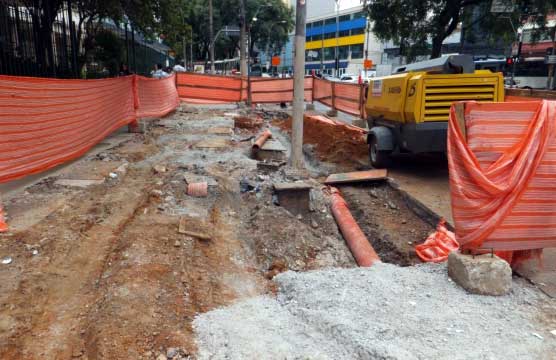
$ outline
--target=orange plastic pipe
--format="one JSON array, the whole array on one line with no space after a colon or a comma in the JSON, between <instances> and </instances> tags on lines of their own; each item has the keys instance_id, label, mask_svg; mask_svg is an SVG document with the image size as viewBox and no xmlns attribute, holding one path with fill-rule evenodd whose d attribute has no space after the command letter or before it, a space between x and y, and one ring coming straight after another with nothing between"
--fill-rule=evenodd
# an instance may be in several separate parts
<instances>
[{"instance_id":1,"label":"orange plastic pipe","mask_svg":"<svg viewBox=\"0 0 556 360\"><path fill-rule=\"evenodd\" d=\"M0 206L0 233L5 232L7 232L9 229L7 224L5 220L4 211L1 205Z\"/></svg>"},{"instance_id":2,"label":"orange plastic pipe","mask_svg":"<svg viewBox=\"0 0 556 360\"><path fill-rule=\"evenodd\" d=\"M264 131L255 142L253 145L252 149L256 151L258 150L262 147L267 140L269 138L273 135L271 133L268 129Z\"/></svg>"},{"instance_id":3,"label":"orange plastic pipe","mask_svg":"<svg viewBox=\"0 0 556 360\"><path fill-rule=\"evenodd\" d=\"M361 267L369 267L376 263L381 261L379 257L351 214L347 205L337 188L332 187L331 190L332 199L331 208L332 213L349 248L358 265Z\"/></svg>"}]
</instances>

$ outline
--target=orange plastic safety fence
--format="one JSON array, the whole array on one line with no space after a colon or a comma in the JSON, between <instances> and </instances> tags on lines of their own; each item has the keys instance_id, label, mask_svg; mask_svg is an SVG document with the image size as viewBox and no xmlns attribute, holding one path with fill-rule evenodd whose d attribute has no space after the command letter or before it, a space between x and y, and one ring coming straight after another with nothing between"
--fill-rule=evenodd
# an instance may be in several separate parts
<instances>
[{"instance_id":1,"label":"orange plastic safety fence","mask_svg":"<svg viewBox=\"0 0 556 360\"><path fill-rule=\"evenodd\" d=\"M293 78L281 79L255 78L251 78L251 99L253 103L268 103L289 102L293 101ZM312 85L313 81L312 77L306 77L304 81L304 97L305 101L312 101Z\"/></svg>"},{"instance_id":2,"label":"orange plastic safety fence","mask_svg":"<svg viewBox=\"0 0 556 360\"><path fill-rule=\"evenodd\" d=\"M30 174L39 172L81 155L116 129L135 120L134 99L132 88L133 76L112 79L94 80L64 80L0 76L0 183Z\"/></svg>"},{"instance_id":3,"label":"orange plastic safety fence","mask_svg":"<svg viewBox=\"0 0 556 360\"><path fill-rule=\"evenodd\" d=\"M313 82L313 100L318 101L328 106L332 106L332 82L326 80L315 78Z\"/></svg>"},{"instance_id":4,"label":"orange plastic safety fence","mask_svg":"<svg viewBox=\"0 0 556 360\"><path fill-rule=\"evenodd\" d=\"M536 102L484 103L467 102L465 110L466 135L460 130L453 106L450 113L448 139L448 153L453 216L455 224L457 240L464 249L489 248L506 251L537 249L556 246L556 136L555 131L556 101L538 101Z\"/></svg>"},{"instance_id":5,"label":"orange plastic safety fence","mask_svg":"<svg viewBox=\"0 0 556 360\"><path fill-rule=\"evenodd\" d=\"M361 90L361 85L355 84L345 83L341 83L337 82L333 83L334 91L334 107L338 110L354 115L359 116L361 112L361 101L360 97L362 93Z\"/></svg>"},{"instance_id":6,"label":"orange plastic safety fence","mask_svg":"<svg viewBox=\"0 0 556 360\"><path fill-rule=\"evenodd\" d=\"M136 80L138 101L137 117L162 117L174 110L179 104L179 98L176 89L175 80L176 82L175 74L165 79L156 79L137 76Z\"/></svg>"},{"instance_id":7,"label":"orange plastic safety fence","mask_svg":"<svg viewBox=\"0 0 556 360\"><path fill-rule=\"evenodd\" d=\"M223 103L239 102L246 99L242 94L247 84L241 77L233 76L206 75L202 74L186 73L178 73L176 83L179 97L185 101L193 99L198 103L202 100L208 100L210 104L216 102Z\"/></svg>"},{"instance_id":8,"label":"orange plastic safety fence","mask_svg":"<svg viewBox=\"0 0 556 360\"><path fill-rule=\"evenodd\" d=\"M96 80L69 80L0 76L0 182L5 182L31 174L40 172L80 156L115 130L136 120L137 116L159 116L177 106L175 86L172 94L171 79L161 80L148 80L133 76Z\"/></svg>"}]
</instances>

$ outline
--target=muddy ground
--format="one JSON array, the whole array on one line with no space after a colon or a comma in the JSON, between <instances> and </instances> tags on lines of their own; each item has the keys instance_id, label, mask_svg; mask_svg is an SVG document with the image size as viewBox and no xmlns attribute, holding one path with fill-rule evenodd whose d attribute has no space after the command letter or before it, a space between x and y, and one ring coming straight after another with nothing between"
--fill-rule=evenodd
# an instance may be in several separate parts
<instances>
[{"instance_id":1,"label":"muddy ground","mask_svg":"<svg viewBox=\"0 0 556 360\"><path fill-rule=\"evenodd\" d=\"M274 276L286 270L302 271L333 267L354 267L355 263L338 230L328 208L328 198L322 186L323 177L337 166L339 170L352 166L345 163L319 164L312 151L306 151L309 174L298 174L284 166L270 173L260 171L251 156L251 142L246 140L276 121L285 121L286 117L275 114L243 114L255 120L235 129L233 118L241 110L214 110L184 106L164 120L149 120L149 130L144 134L129 135L120 145L90 156L4 200L10 223L18 224L10 233L0 235L0 258L12 260L0 266L0 359L177 359L194 358L197 350L191 323L195 316L241 299L275 293ZM384 261L409 266L418 262L412 247L426 238L433 227L414 214L400 195L386 183L340 187L356 218ZM273 183L297 181L301 178L312 186L310 209L297 215L278 205L273 194ZM208 197L192 197L187 194L186 182L209 181ZM82 188L59 184L60 179L104 181ZM185 229L209 238L203 239L178 232L180 221ZM274 127L275 137L287 143L288 135Z\"/></svg>"}]
</instances>

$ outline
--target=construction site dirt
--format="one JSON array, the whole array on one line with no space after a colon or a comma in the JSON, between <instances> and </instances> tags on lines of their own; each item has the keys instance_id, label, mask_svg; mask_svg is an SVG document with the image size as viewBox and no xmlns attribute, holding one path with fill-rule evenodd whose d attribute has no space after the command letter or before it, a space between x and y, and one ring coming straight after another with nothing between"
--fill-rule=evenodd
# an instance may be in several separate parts
<instances>
[{"instance_id":1,"label":"construction site dirt","mask_svg":"<svg viewBox=\"0 0 556 360\"><path fill-rule=\"evenodd\" d=\"M280 162L274 171L261 171L252 157L251 142L263 129L270 128L274 138L289 149L288 116L281 113L252 111L242 108L190 107L184 105L165 119L148 119L145 134L116 134L120 139L116 145L100 152L94 152L25 188L12 192L3 199L11 229L9 233L0 235L0 258L9 260L0 265L0 359L196 359L199 354L193 323L197 315L261 295L272 297L279 291L273 277L285 271L303 272L331 268L355 268L356 264L330 212L328 190L323 184L327 174L365 167L365 145L353 137L342 143L330 133L308 136L305 150L307 173L299 173ZM339 186L355 218L383 261L397 265L410 266L419 263L413 246L424 241L435 226L414 212L407 199L387 181ZM274 184L302 180L311 187L309 210L294 214L279 204L274 192ZM530 317L541 320L545 328L556 327L556 305L543 299L542 306ZM208 196L188 196L187 184L206 181ZM235 127L234 119L238 115L241 119L241 127Z\"/></svg>"}]
</instances>

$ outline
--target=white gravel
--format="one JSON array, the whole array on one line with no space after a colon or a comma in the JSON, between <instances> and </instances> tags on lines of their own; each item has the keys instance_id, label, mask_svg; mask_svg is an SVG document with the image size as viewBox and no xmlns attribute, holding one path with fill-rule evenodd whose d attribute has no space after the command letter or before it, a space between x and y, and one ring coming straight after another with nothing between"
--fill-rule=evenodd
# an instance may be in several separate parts
<instances>
[{"instance_id":1,"label":"white gravel","mask_svg":"<svg viewBox=\"0 0 556 360\"><path fill-rule=\"evenodd\" d=\"M445 266L429 264L403 268L388 264L379 264L369 269L362 268L325 270L302 273L288 272L275 277L279 290L277 298L258 297L200 315L194 321L200 359L524 359L556 359L556 337L549 332L553 329L539 323L539 309L541 304L556 310L556 303L521 281L515 281L510 295L499 297L470 295L449 280Z\"/></svg>"}]
</instances>

